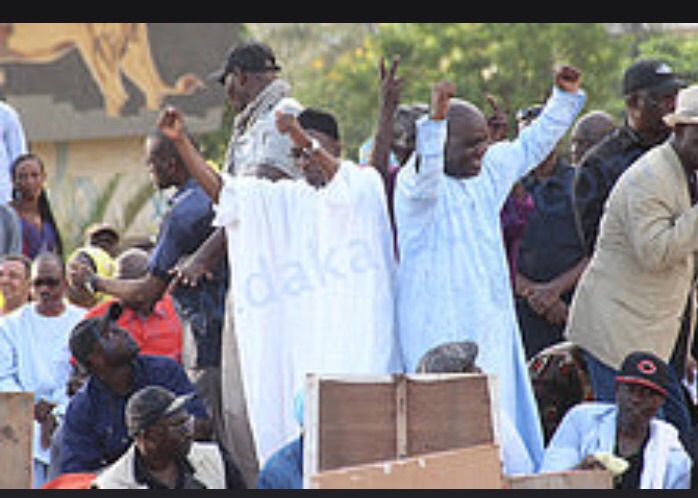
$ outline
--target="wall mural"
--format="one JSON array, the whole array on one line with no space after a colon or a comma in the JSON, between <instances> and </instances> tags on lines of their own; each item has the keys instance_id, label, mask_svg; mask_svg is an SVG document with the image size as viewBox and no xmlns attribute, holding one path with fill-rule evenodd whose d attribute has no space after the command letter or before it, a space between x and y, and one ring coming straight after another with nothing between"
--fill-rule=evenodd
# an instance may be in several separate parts
<instances>
[{"instance_id":1,"label":"wall mural","mask_svg":"<svg viewBox=\"0 0 698 498\"><path fill-rule=\"evenodd\" d=\"M238 38L241 25L232 23L0 23L0 94L23 111L29 132L35 139L51 141L131 135L144 132L145 123L152 125L152 113L158 111L166 99L203 119L212 112L219 118L225 104L219 89L205 84L206 76L220 66L228 50ZM209 115L207 127L215 127ZM53 123L46 123L46 118L55 118Z\"/></svg>"}]
</instances>

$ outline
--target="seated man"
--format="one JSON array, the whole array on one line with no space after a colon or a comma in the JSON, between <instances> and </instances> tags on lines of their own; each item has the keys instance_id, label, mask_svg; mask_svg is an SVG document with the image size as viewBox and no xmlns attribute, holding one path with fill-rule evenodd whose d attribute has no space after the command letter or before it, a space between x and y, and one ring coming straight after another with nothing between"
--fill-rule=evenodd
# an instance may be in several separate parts
<instances>
[{"instance_id":1,"label":"seated man","mask_svg":"<svg viewBox=\"0 0 698 498\"><path fill-rule=\"evenodd\" d=\"M666 399L669 379L669 368L663 361L648 353L635 353L628 356L617 379L617 404L586 403L573 408L564 419L546 452L541 472L553 472L571 470L589 470L604 467L599 460L605 455L612 455L625 459L629 465L628 470L616 480L617 489L686 489L690 488L692 462L681 443L676 429L672 425L654 418Z\"/></svg>"},{"instance_id":2,"label":"seated man","mask_svg":"<svg viewBox=\"0 0 698 498\"><path fill-rule=\"evenodd\" d=\"M128 432L134 443L118 461L104 471L95 481L94 488L102 489L246 489L239 470L216 443L194 443L191 415L186 411L186 406L194 395L190 394L178 397L163 387L153 386L139 391L132 396L127 404L125 413Z\"/></svg>"},{"instance_id":3,"label":"seated man","mask_svg":"<svg viewBox=\"0 0 698 498\"><path fill-rule=\"evenodd\" d=\"M91 375L89 381L74 397L69 404L64 424L60 473L80 473L97 471L112 463L122 456L131 443L127 430L124 412L127 401L134 392L145 387L155 385L164 387L180 395L195 393L194 388L180 365L170 358L141 356L136 342L127 332L115 325L120 316L121 306L113 305L104 317L88 319L79 324L73 331L70 340L70 348L74 357ZM194 399L188 407L195 419L195 439L204 441L210 437L211 423L205 408L199 399Z\"/></svg>"}]
</instances>

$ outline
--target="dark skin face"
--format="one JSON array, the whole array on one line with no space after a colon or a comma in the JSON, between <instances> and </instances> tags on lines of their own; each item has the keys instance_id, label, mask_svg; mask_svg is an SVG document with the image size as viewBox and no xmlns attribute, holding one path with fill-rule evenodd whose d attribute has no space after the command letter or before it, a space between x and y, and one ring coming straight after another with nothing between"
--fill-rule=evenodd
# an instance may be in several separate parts
<instances>
[{"instance_id":1,"label":"dark skin face","mask_svg":"<svg viewBox=\"0 0 698 498\"><path fill-rule=\"evenodd\" d=\"M482 169L482 160L490 145L490 135L487 119L479 109L470 103L460 100L452 100L448 115L449 136L446 148L446 174L456 179L466 179L478 176Z\"/></svg>"},{"instance_id":2,"label":"dark skin face","mask_svg":"<svg viewBox=\"0 0 698 498\"><path fill-rule=\"evenodd\" d=\"M675 130L675 134L672 143L684 166L693 171L698 171L698 125L678 125Z\"/></svg>"},{"instance_id":3,"label":"dark skin face","mask_svg":"<svg viewBox=\"0 0 698 498\"><path fill-rule=\"evenodd\" d=\"M163 484L171 488L175 487L178 475L176 463L178 459L186 458L191 449L193 438L193 426L191 417L184 409L176 413L160 420L155 424L136 437L136 444L145 464L154 477Z\"/></svg>"},{"instance_id":4,"label":"dark skin face","mask_svg":"<svg viewBox=\"0 0 698 498\"><path fill-rule=\"evenodd\" d=\"M669 138L671 131L662 118L675 111L678 90L660 93L649 90L643 90L631 95L626 98L629 126L640 135L647 144L659 144Z\"/></svg>"}]
</instances>

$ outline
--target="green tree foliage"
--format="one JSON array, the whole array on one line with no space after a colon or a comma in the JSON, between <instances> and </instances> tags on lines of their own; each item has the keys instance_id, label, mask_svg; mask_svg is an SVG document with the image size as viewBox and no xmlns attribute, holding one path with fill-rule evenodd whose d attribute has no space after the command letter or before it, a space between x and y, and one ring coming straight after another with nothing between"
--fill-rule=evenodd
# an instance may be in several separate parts
<instances>
[{"instance_id":1,"label":"green tree foliage","mask_svg":"<svg viewBox=\"0 0 698 498\"><path fill-rule=\"evenodd\" d=\"M405 102L428 101L430 87L439 80L449 79L458 84L459 95L484 107L487 94L493 95L503 108L513 113L521 107L544 101L550 89L552 69L558 63L570 63L585 71L585 85L590 95L590 106L616 112L623 108L619 93L621 74L628 60L628 41L626 37L611 34L603 23L383 23L374 35L367 36L362 45L345 53L330 64L318 61L308 67L302 85L297 85L298 95L305 104L323 107L332 111L340 118L349 155L353 156L360 145L372 133L378 105L377 67L380 57L400 54L402 61L402 73L408 80L403 98Z\"/></svg>"}]
</instances>

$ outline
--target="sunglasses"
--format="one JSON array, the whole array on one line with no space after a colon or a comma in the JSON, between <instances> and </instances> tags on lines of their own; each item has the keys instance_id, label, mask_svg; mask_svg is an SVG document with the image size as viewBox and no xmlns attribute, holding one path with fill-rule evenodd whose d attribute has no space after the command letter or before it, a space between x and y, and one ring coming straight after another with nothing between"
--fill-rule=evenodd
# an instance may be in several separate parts
<instances>
[{"instance_id":1,"label":"sunglasses","mask_svg":"<svg viewBox=\"0 0 698 498\"><path fill-rule=\"evenodd\" d=\"M35 287L45 287L56 288L61 285L61 280L54 278L41 278L33 281L32 284Z\"/></svg>"}]
</instances>

